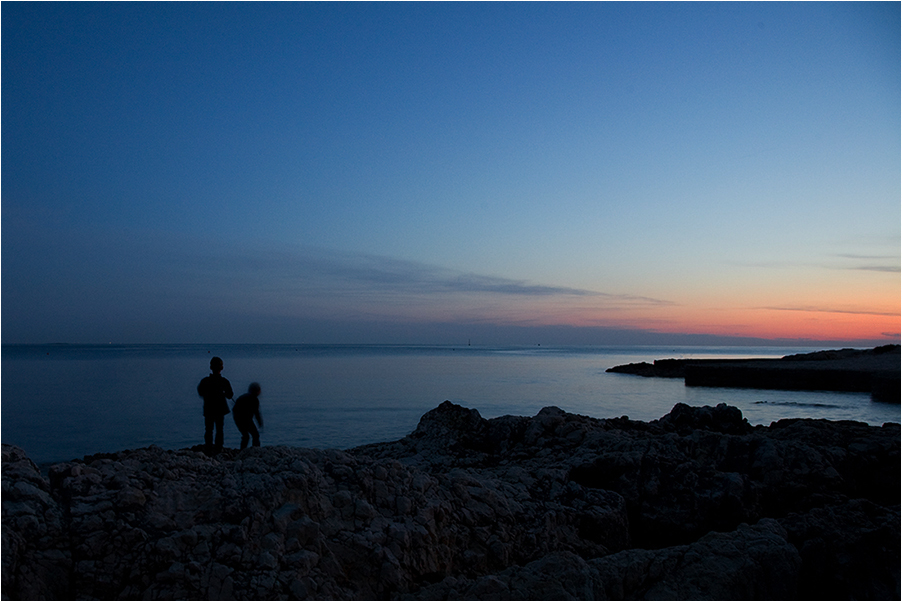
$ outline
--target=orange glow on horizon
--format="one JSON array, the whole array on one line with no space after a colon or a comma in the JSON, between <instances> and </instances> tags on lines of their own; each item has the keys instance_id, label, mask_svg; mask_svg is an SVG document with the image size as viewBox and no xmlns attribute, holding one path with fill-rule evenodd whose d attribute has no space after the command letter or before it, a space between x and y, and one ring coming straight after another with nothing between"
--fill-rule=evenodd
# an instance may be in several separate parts
<instances>
[{"instance_id":1,"label":"orange glow on horizon","mask_svg":"<svg viewBox=\"0 0 902 602\"><path fill-rule=\"evenodd\" d=\"M641 319L632 322L632 327L646 328L660 332L704 334L772 339L839 340L885 340L889 343L898 343L900 339L900 316L813 310L747 309L743 310L693 310L674 312L665 321L661 318L650 320L644 324Z\"/></svg>"},{"instance_id":2,"label":"orange glow on horizon","mask_svg":"<svg viewBox=\"0 0 902 602\"><path fill-rule=\"evenodd\" d=\"M896 343L900 342L900 314L891 311L817 308L803 306L798 308L762 307L695 307L682 305L615 311L577 309L568 315L562 311L556 317L555 323L599 327L632 328L664 333L703 334L708 335L770 339L837 340L864 340Z\"/></svg>"},{"instance_id":3,"label":"orange glow on horizon","mask_svg":"<svg viewBox=\"0 0 902 602\"><path fill-rule=\"evenodd\" d=\"M731 289L726 295L710 292L702 296L696 291L671 295L525 295L519 296L472 293L396 297L372 294L362 306L359 297L305 298L307 308L329 319L379 320L389 323L446 323L498 325L525 327L560 326L641 331L647 333L701 335L794 341L869 341L889 344L900 342L900 314L898 305L885 285L870 288L847 285L806 289L804 296L796 291L751 286Z\"/></svg>"}]
</instances>

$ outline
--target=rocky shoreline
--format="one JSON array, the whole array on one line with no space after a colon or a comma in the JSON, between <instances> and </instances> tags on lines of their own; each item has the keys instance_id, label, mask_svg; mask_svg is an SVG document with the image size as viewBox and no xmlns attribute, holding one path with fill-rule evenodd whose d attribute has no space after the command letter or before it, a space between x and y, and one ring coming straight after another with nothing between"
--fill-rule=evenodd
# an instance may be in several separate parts
<instances>
[{"instance_id":1,"label":"rocky shoreline","mask_svg":"<svg viewBox=\"0 0 902 602\"><path fill-rule=\"evenodd\" d=\"M637 375L647 377L684 378L686 386L730 387L741 388L857 392L869 392L875 401L900 403L900 366L900 345L887 345L866 350L854 349L832 350L786 356L779 359L739 359L735 360L665 359L656 360L652 363L643 362L611 367L606 372Z\"/></svg>"},{"instance_id":2,"label":"rocky shoreline","mask_svg":"<svg viewBox=\"0 0 902 602\"><path fill-rule=\"evenodd\" d=\"M4 599L683 599L898 599L900 595L900 425L876 427L860 423L799 419L752 427L733 406L693 408L680 404L660 420L594 419L549 407L533 417L507 416L486 420L477 411L446 402L424 415L414 433L398 441L341 451L277 447L228 450L212 458L191 450L170 451L154 447L93 456L53 466L43 475L19 447L2 447L2 593Z\"/></svg>"}]
</instances>

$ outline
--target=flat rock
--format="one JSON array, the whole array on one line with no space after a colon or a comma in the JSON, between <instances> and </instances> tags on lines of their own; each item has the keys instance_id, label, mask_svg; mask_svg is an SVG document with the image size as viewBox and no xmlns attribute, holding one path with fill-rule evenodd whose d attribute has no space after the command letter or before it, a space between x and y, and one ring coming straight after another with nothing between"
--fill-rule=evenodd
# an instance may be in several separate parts
<instances>
[{"instance_id":1,"label":"flat rock","mask_svg":"<svg viewBox=\"0 0 902 602\"><path fill-rule=\"evenodd\" d=\"M687 386L725 387L794 390L816 390L871 393L874 400L895 403L900 403L900 345L888 345L871 349L850 349L830 350L786 356L778 359L733 359L729 360L665 359L610 367L607 372L637 375L647 377L683 378Z\"/></svg>"}]
</instances>

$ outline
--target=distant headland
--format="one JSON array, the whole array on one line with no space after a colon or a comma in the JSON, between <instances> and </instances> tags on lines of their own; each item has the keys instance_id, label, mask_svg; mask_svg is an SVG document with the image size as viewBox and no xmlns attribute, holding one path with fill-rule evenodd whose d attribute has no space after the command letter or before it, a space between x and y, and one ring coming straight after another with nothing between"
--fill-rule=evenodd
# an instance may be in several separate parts
<instances>
[{"instance_id":1,"label":"distant headland","mask_svg":"<svg viewBox=\"0 0 902 602\"><path fill-rule=\"evenodd\" d=\"M606 372L629 374L648 377L684 378L686 386L731 387L743 388L859 392L870 392L874 400L900 404L900 345L886 345L867 350L853 349L830 350L786 356L779 359L665 359L611 367Z\"/></svg>"}]
</instances>

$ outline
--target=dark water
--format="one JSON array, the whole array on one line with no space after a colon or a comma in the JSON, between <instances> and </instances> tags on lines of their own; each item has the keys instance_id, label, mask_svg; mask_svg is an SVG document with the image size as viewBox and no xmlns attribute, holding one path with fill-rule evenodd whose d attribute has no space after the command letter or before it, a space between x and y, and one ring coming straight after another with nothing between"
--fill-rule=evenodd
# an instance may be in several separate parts
<instances>
[{"instance_id":1,"label":"dark water","mask_svg":"<svg viewBox=\"0 0 902 602\"><path fill-rule=\"evenodd\" d=\"M209 358L218 354L225 362L224 376L230 380L237 397L253 380L262 383L263 445L342 448L400 438L414 430L421 415L447 400L478 410L486 418L508 414L533 416L544 406L555 405L567 411L602 418L623 416L650 421L668 413L674 404L709 405L725 402L740 408L751 423L766 424L788 416L856 420L874 424L900 421L900 407L872 402L867 394L688 388L680 381L604 373L610 366L669 357L779 357L811 348L591 347L515 347L250 345L2 346L2 442L19 445L38 463L68 460L88 454L156 445L166 448L183 448L203 442L202 402L195 392L198 381L208 374ZM238 447L239 433L227 416L226 446Z\"/></svg>"}]
</instances>

